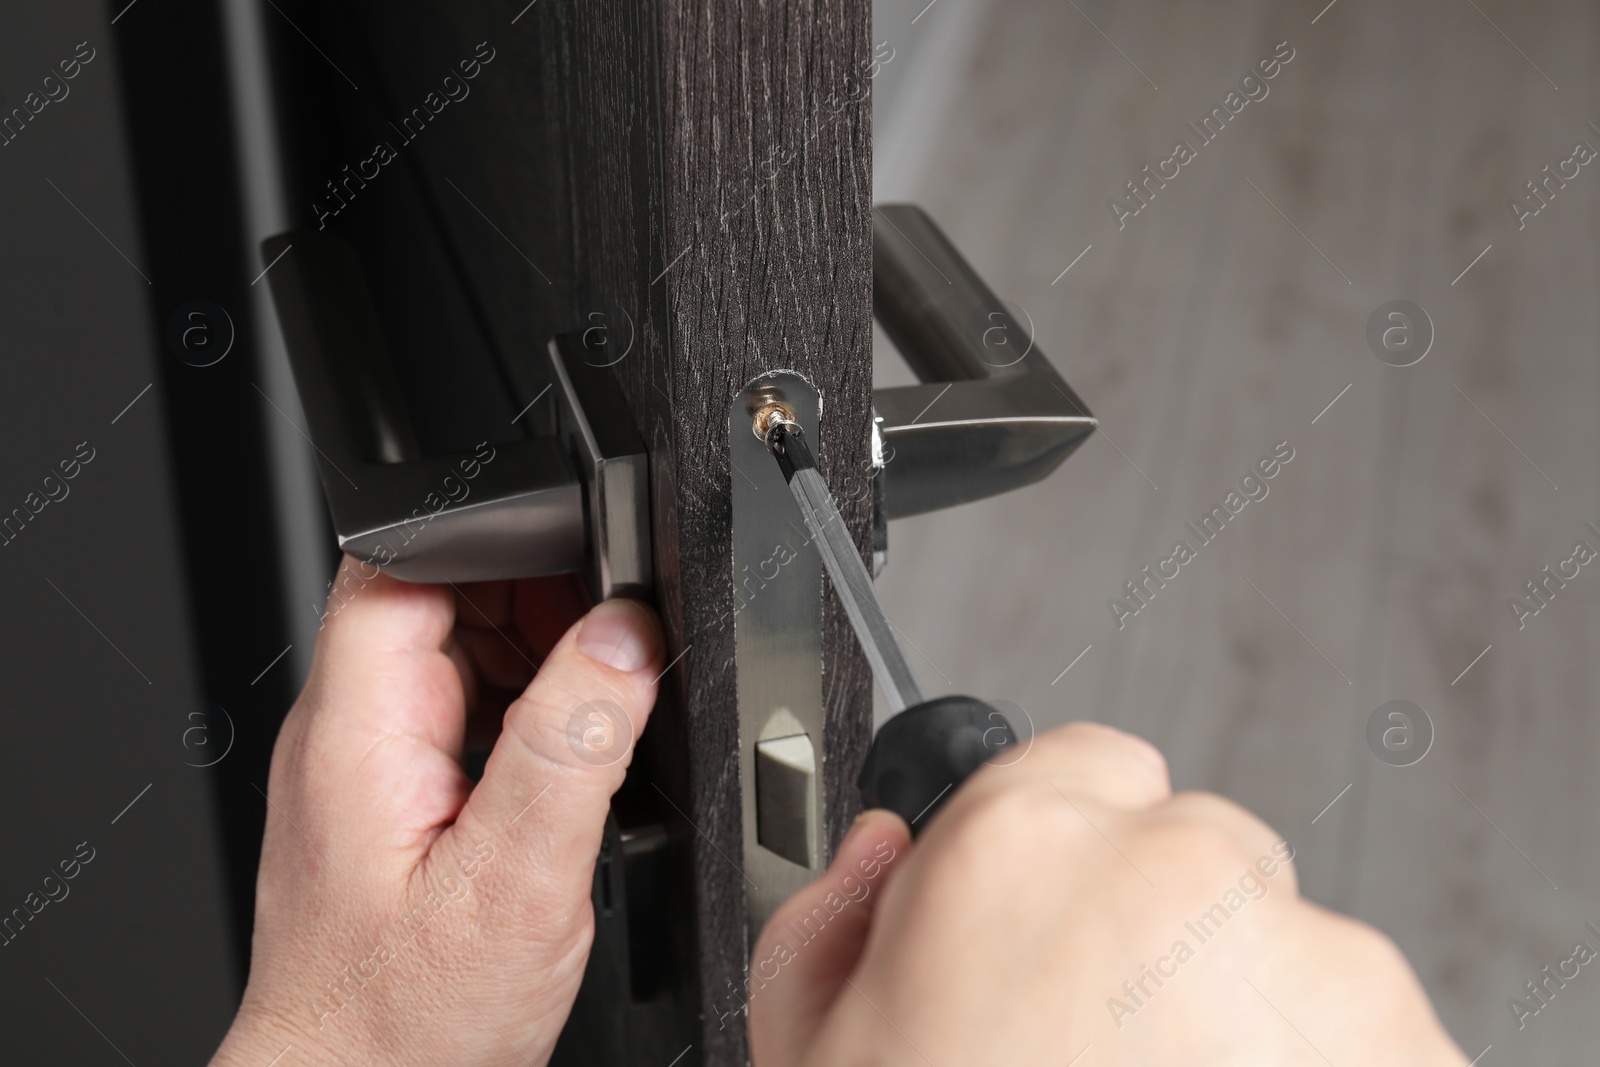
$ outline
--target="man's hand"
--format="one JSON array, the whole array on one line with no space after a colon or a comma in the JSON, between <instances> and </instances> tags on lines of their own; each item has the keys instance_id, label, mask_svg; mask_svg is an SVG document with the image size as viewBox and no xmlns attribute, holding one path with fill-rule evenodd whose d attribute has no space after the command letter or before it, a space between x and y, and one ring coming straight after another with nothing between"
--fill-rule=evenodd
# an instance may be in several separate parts
<instances>
[{"instance_id":1,"label":"man's hand","mask_svg":"<svg viewBox=\"0 0 1600 1067\"><path fill-rule=\"evenodd\" d=\"M404 584L345 559L308 683L283 726L272 760L250 979L238 1019L212 1064L220 1067L264 1067L291 1046L280 1067L308 1064L523 1065L547 1060L576 994L593 935L590 881L610 802L653 704L663 645L653 614L637 602L607 601L559 637L580 603L570 587L544 580L453 589ZM481 781L474 787L459 764L468 730L493 735L502 708L505 718ZM508 708L496 693L519 694Z\"/></svg>"},{"instance_id":2,"label":"man's hand","mask_svg":"<svg viewBox=\"0 0 1600 1067\"><path fill-rule=\"evenodd\" d=\"M910 1067L1182 1065L1346 1067L1461 1067L1467 1062L1444 1033L1404 958L1382 934L1299 899L1289 846L1251 814L1213 795L1171 793L1164 760L1149 744L1106 727L1079 723L1040 736L1027 756L1011 766L983 768L948 802L913 849L901 820L886 812L870 812L852 829L829 873L783 906L758 941L754 959L774 962L754 972L749 1003L753 1062L759 1067L830 1067L860 1063ZM826 900L879 844L895 856L867 895L833 913Z\"/></svg>"}]
</instances>

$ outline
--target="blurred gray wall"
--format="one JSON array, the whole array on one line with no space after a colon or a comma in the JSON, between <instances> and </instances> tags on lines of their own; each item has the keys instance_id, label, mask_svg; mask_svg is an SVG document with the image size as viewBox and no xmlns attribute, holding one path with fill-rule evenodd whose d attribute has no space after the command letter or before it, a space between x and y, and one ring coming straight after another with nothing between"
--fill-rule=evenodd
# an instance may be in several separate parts
<instances>
[{"instance_id":1,"label":"blurred gray wall","mask_svg":"<svg viewBox=\"0 0 1600 1067\"><path fill-rule=\"evenodd\" d=\"M0 949L0 1062L195 1064L209 1057L231 1017L236 994L208 772L193 768L199 705L163 433L163 400L151 344L147 289L117 96L117 58L104 6L76 1L8 5L0 13L0 109L8 114L32 92L60 92L0 153L0 339L0 513L55 495L0 551L0 602L4 603L5 714L0 717L0 807L5 827L0 858L0 918L20 909L31 916ZM94 59L61 84L58 62L73 59L82 41ZM64 482L57 464L92 451L93 459ZM64 881L58 864L92 854Z\"/></svg>"},{"instance_id":2,"label":"blurred gray wall","mask_svg":"<svg viewBox=\"0 0 1600 1067\"><path fill-rule=\"evenodd\" d=\"M1600 526L1600 304L1600 172L1587 163L1523 226L1508 205L1583 142L1600 148L1600 11L1589 3L1431 0L1416 4L994 0L976 10L940 0L913 26L919 4L881 3L878 35L898 50L883 78L916 75L922 48L960 50L963 61L926 60L944 85L922 94L886 82L874 105L880 194L922 203L1002 297L1027 314L1037 344L1101 419L1101 431L1040 486L891 525L882 590L930 693L957 691L1012 702L1039 729L1078 718L1108 722L1153 740L1168 754L1176 787L1217 791L1255 810L1295 846L1304 894L1380 927L1403 948L1469 1059L1494 1046L1480 1063L1590 1064L1600 1035L1600 979L1580 978L1520 1029L1508 1005L1544 967L1566 959L1600 913L1600 731L1600 580L1589 565L1520 629L1509 603ZM1297 450L1262 502L1250 504L1133 617L1118 622L1107 603L1157 561L1280 440ZM1269 87L1120 227L1107 202L1157 162L1283 41L1295 52ZM1411 367L1382 362L1367 340L1368 322L1388 300L1418 303L1433 325L1433 347ZM1390 766L1367 741L1367 723L1391 699L1415 703L1432 721L1432 744L1413 766ZM1251 991L1241 991L1240 1025L1271 1025ZM879 383L906 380L889 347L878 347ZM970 17L962 40L940 44L939 17ZM914 144L904 166L885 146Z\"/></svg>"}]
</instances>

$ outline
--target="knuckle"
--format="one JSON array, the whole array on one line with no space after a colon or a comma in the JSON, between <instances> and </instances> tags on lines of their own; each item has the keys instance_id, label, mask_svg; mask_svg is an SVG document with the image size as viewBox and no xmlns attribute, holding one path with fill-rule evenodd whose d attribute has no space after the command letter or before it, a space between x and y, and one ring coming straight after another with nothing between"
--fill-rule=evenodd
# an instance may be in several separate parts
<instances>
[{"instance_id":1,"label":"knuckle","mask_svg":"<svg viewBox=\"0 0 1600 1067\"><path fill-rule=\"evenodd\" d=\"M637 738L638 722L629 696L600 678L581 688L566 687L552 678L552 684L534 684L517 697L506 713L503 730L512 734L523 747L553 763L609 764L622 758ZM584 759L582 753L591 750L610 758Z\"/></svg>"},{"instance_id":2,"label":"knuckle","mask_svg":"<svg viewBox=\"0 0 1600 1067\"><path fill-rule=\"evenodd\" d=\"M527 692L516 698L508 709L504 719L503 732L509 735L530 755L547 759L560 751L558 743L562 735L560 722L565 718L559 706L543 698L541 694Z\"/></svg>"},{"instance_id":3,"label":"knuckle","mask_svg":"<svg viewBox=\"0 0 1600 1067\"><path fill-rule=\"evenodd\" d=\"M1225 797L1205 791L1185 791L1174 796L1168 807L1169 811L1189 821L1220 826L1228 825L1241 820L1255 820L1254 816L1236 803Z\"/></svg>"},{"instance_id":4,"label":"knuckle","mask_svg":"<svg viewBox=\"0 0 1600 1067\"><path fill-rule=\"evenodd\" d=\"M1331 914L1328 921L1336 927L1336 934L1345 945L1355 970L1385 983L1411 985L1411 968L1399 947L1387 934L1363 922Z\"/></svg>"},{"instance_id":5,"label":"knuckle","mask_svg":"<svg viewBox=\"0 0 1600 1067\"><path fill-rule=\"evenodd\" d=\"M1053 788L1009 783L979 792L960 807L953 805L940 835L948 843L940 850L957 869L990 871L1011 878L1011 869L1020 859L1031 864L1047 856L1058 855L1080 842L1083 834L1093 832Z\"/></svg>"},{"instance_id":6,"label":"knuckle","mask_svg":"<svg viewBox=\"0 0 1600 1067\"><path fill-rule=\"evenodd\" d=\"M1305 939L1310 949L1332 962L1332 975L1359 978L1352 991L1360 1010L1379 1029L1392 1025L1406 1027L1414 1026L1417 1013L1427 1011L1427 999L1407 959L1393 940L1380 930L1354 919L1309 905L1303 905L1307 913Z\"/></svg>"},{"instance_id":7,"label":"knuckle","mask_svg":"<svg viewBox=\"0 0 1600 1067\"><path fill-rule=\"evenodd\" d=\"M1061 803L1053 792L1009 784L984 793L973 806L965 827L967 833L982 837L1008 841L1011 837L1047 831L1055 821L1049 817L1049 811Z\"/></svg>"},{"instance_id":8,"label":"knuckle","mask_svg":"<svg viewBox=\"0 0 1600 1067\"><path fill-rule=\"evenodd\" d=\"M1174 796L1166 806L1168 812L1179 819L1209 826L1231 835L1242 849L1260 854L1272 849L1273 844L1282 840L1281 836L1255 814L1230 799L1207 792L1191 791Z\"/></svg>"},{"instance_id":9,"label":"knuckle","mask_svg":"<svg viewBox=\"0 0 1600 1067\"><path fill-rule=\"evenodd\" d=\"M1107 724L1091 721L1077 721L1059 728L1062 737L1072 744L1116 754L1132 762L1146 763L1164 777L1167 773L1167 766L1164 755L1154 745L1142 738Z\"/></svg>"},{"instance_id":10,"label":"knuckle","mask_svg":"<svg viewBox=\"0 0 1600 1067\"><path fill-rule=\"evenodd\" d=\"M1167 761L1159 749L1143 738L1099 722L1081 721L1067 724L1052 731L1056 742L1062 749L1079 754L1094 762L1109 764L1114 767L1119 778L1138 784L1140 792L1162 797L1170 795L1170 777Z\"/></svg>"},{"instance_id":11,"label":"knuckle","mask_svg":"<svg viewBox=\"0 0 1600 1067\"><path fill-rule=\"evenodd\" d=\"M1208 886L1216 882L1233 880L1244 870L1253 866L1256 858L1240 842L1236 836L1214 821L1181 818L1162 822L1152 829L1142 842L1142 850L1165 863L1193 872L1197 883Z\"/></svg>"}]
</instances>

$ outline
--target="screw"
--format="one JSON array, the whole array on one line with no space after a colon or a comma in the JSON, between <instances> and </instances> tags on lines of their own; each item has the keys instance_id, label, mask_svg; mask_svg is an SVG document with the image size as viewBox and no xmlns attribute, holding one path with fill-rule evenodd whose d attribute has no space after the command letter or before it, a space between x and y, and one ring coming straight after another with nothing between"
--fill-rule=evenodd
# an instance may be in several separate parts
<instances>
[{"instance_id":1,"label":"screw","mask_svg":"<svg viewBox=\"0 0 1600 1067\"><path fill-rule=\"evenodd\" d=\"M787 403L775 395L776 390L759 390L751 399L754 406L752 430L755 436L765 444L770 433L777 425L785 423L797 425L796 411Z\"/></svg>"}]
</instances>

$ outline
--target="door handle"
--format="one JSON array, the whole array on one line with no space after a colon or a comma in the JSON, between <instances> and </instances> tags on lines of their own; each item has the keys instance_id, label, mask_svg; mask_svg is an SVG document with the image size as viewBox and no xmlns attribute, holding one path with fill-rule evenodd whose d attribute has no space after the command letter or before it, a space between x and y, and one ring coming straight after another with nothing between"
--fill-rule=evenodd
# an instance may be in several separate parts
<instances>
[{"instance_id":1,"label":"door handle","mask_svg":"<svg viewBox=\"0 0 1600 1067\"><path fill-rule=\"evenodd\" d=\"M359 260L350 243L332 233L304 230L268 238L262 245L269 262L283 257L268 278L340 549L405 580L428 584L584 572L594 597L648 595L652 584L646 451L620 390L606 369L588 364L576 335L557 336L547 346L558 407L557 435L478 447L477 451L422 457Z\"/></svg>"},{"instance_id":2,"label":"door handle","mask_svg":"<svg viewBox=\"0 0 1600 1067\"><path fill-rule=\"evenodd\" d=\"M548 344L553 383L558 387L558 433L448 455L421 456L358 257L346 240L326 231L303 230L270 238L262 244L268 262L279 260L269 282L340 548L407 581L439 583L583 572L595 596L648 594L651 583L647 456L621 391L604 367L591 366L575 335L560 335ZM877 523L981 499L1043 479L1094 431L1096 420L1021 327L928 215L914 204L890 204L874 212L874 315L923 384L874 391L876 453L893 460L879 468Z\"/></svg>"},{"instance_id":3,"label":"door handle","mask_svg":"<svg viewBox=\"0 0 1600 1067\"><path fill-rule=\"evenodd\" d=\"M1044 479L1093 432L1098 422L1033 342L1031 338L921 207L891 203L874 208L874 316L923 384L873 391L881 453L890 459L882 468L882 519L900 518L977 500Z\"/></svg>"}]
</instances>

